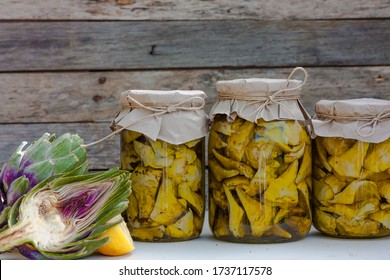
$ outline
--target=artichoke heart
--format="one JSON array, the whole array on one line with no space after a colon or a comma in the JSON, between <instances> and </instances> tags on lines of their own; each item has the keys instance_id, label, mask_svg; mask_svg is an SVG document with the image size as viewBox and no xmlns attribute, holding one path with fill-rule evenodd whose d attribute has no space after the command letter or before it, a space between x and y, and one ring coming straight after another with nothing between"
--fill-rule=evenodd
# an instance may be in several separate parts
<instances>
[{"instance_id":1,"label":"artichoke heart","mask_svg":"<svg viewBox=\"0 0 390 280\"><path fill-rule=\"evenodd\" d=\"M255 175L251 181L249 189L247 192L248 195L252 196L264 191L269 185L276 177L276 172L277 170L280 166L279 162L273 159L270 163L260 166L257 171Z\"/></svg>"},{"instance_id":2,"label":"artichoke heart","mask_svg":"<svg viewBox=\"0 0 390 280\"><path fill-rule=\"evenodd\" d=\"M245 233L243 224L243 220L245 212L244 211L239 205L228 188L225 187L224 190L228 201L229 211L229 228L232 233L235 237L243 237Z\"/></svg>"},{"instance_id":3,"label":"artichoke heart","mask_svg":"<svg viewBox=\"0 0 390 280\"><path fill-rule=\"evenodd\" d=\"M236 192L244 208L247 217L250 223L251 227L251 232L253 236L261 237L264 233L266 231L272 226L273 219L275 212L274 207L270 206L266 204L261 204L260 201L253 199L244 193L241 189L237 189Z\"/></svg>"},{"instance_id":4,"label":"artichoke heart","mask_svg":"<svg viewBox=\"0 0 390 280\"><path fill-rule=\"evenodd\" d=\"M315 225L317 229L328 233L330 234L337 235L336 228L336 218L332 215L326 212L325 212L318 209L314 210L314 217Z\"/></svg>"},{"instance_id":5,"label":"artichoke heart","mask_svg":"<svg viewBox=\"0 0 390 280\"><path fill-rule=\"evenodd\" d=\"M129 204L127 210L127 217L131 219L129 220L134 220L138 215L138 203L134 193L133 191L129 197Z\"/></svg>"},{"instance_id":6,"label":"artichoke heart","mask_svg":"<svg viewBox=\"0 0 390 280\"><path fill-rule=\"evenodd\" d=\"M194 233L194 216L190 208L189 211L175 223L170 225L166 227L165 231L166 235L176 238L187 238L191 237Z\"/></svg>"},{"instance_id":7,"label":"artichoke heart","mask_svg":"<svg viewBox=\"0 0 390 280\"><path fill-rule=\"evenodd\" d=\"M295 180L297 175L298 169L298 160L295 160L288 168L284 173L270 183L264 194L264 199L272 204L272 205L281 207L282 208L293 208L297 205L298 201L298 192L297 187L295 184Z\"/></svg>"},{"instance_id":8,"label":"artichoke heart","mask_svg":"<svg viewBox=\"0 0 390 280\"><path fill-rule=\"evenodd\" d=\"M303 142L302 144L298 146L300 148L295 152L289 153L284 155L284 162L289 163L297 159L299 159L304 155L306 143Z\"/></svg>"},{"instance_id":9,"label":"artichoke heart","mask_svg":"<svg viewBox=\"0 0 390 280\"><path fill-rule=\"evenodd\" d=\"M380 210L382 211L375 212L369 215L369 219L376 221L380 223L385 227L388 229L390 229L390 212L385 210Z\"/></svg>"},{"instance_id":10,"label":"artichoke heart","mask_svg":"<svg viewBox=\"0 0 390 280\"><path fill-rule=\"evenodd\" d=\"M180 183L178 187L178 196L186 200L191 206L199 217L203 215L204 207L204 202L203 197L195 192L191 191L191 186L187 183Z\"/></svg>"},{"instance_id":11,"label":"artichoke heart","mask_svg":"<svg viewBox=\"0 0 390 280\"><path fill-rule=\"evenodd\" d=\"M230 234L229 223L228 215L221 211L218 211L216 216L214 224L212 226L214 234L218 237L226 236Z\"/></svg>"},{"instance_id":12,"label":"artichoke heart","mask_svg":"<svg viewBox=\"0 0 390 280\"><path fill-rule=\"evenodd\" d=\"M214 122L211 129L223 134L229 136L235 133L240 126L244 123L244 119L238 117L232 122L225 119L226 120L219 120Z\"/></svg>"},{"instance_id":13,"label":"artichoke heart","mask_svg":"<svg viewBox=\"0 0 390 280\"><path fill-rule=\"evenodd\" d=\"M176 221L177 219L183 212L185 210L182 204L180 203L175 195L174 185L172 181L166 178L164 178L162 182L159 190L157 196L157 198L155 202L154 207L150 215L151 219L156 222L163 225L168 225Z\"/></svg>"},{"instance_id":14,"label":"artichoke heart","mask_svg":"<svg viewBox=\"0 0 390 280\"><path fill-rule=\"evenodd\" d=\"M162 238L164 235L165 230L164 226L154 226L156 227L144 228L135 228L131 229L131 236L140 240L148 241L152 241L155 238Z\"/></svg>"},{"instance_id":15,"label":"artichoke heart","mask_svg":"<svg viewBox=\"0 0 390 280\"><path fill-rule=\"evenodd\" d=\"M211 129L209 135L208 149L208 153L211 154L212 150L215 149L221 149L227 146L227 144L222 140L217 132L213 129Z\"/></svg>"},{"instance_id":16,"label":"artichoke heart","mask_svg":"<svg viewBox=\"0 0 390 280\"><path fill-rule=\"evenodd\" d=\"M316 148L318 156L318 159L320 163L327 171L332 172L332 168L328 161L327 154L325 149L322 144L321 137L317 137L316 144Z\"/></svg>"},{"instance_id":17,"label":"artichoke heart","mask_svg":"<svg viewBox=\"0 0 390 280\"><path fill-rule=\"evenodd\" d=\"M172 163L174 157L173 155L174 151L170 152L168 149L163 149L161 144L156 144L160 142L149 141L152 146L150 146L136 140L132 143L134 143L134 148L137 153L140 157L144 165L159 169L170 166Z\"/></svg>"},{"instance_id":18,"label":"artichoke heart","mask_svg":"<svg viewBox=\"0 0 390 280\"><path fill-rule=\"evenodd\" d=\"M339 176L358 178L361 174L364 160L366 154L369 147L369 143L359 141L355 141L357 142L348 150L342 154L337 156L332 156L329 160L329 164Z\"/></svg>"},{"instance_id":19,"label":"artichoke heart","mask_svg":"<svg viewBox=\"0 0 390 280\"><path fill-rule=\"evenodd\" d=\"M138 166L134 171L131 176L133 189L133 192L137 200L138 206L138 214L139 218L149 218L150 214L153 209L159 183L162 175L162 171L151 168L150 167Z\"/></svg>"},{"instance_id":20,"label":"artichoke heart","mask_svg":"<svg viewBox=\"0 0 390 280\"><path fill-rule=\"evenodd\" d=\"M372 199L367 200L350 205L338 204L333 204L326 207L319 207L320 210L327 212L333 213L351 220L362 220L366 218L370 214L380 210L380 204L378 199Z\"/></svg>"},{"instance_id":21,"label":"artichoke heart","mask_svg":"<svg viewBox=\"0 0 390 280\"><path fill-rule=\"evenodd\" d=\"M295 181L296 184L299 184L305 180L306 178L311 176L312 170L311 150L311 146L310 145L306 145L305 148L301 164L296 178Z\"/></svg>"},{"instance_id":22,"label":"artichoke heart","mask_svg":"<svg viewBox=\"0 0 390 280\"><path fill-rule=\"evenodd\" d=\"M299 145L301 141L301 131L305 129L296 121L278 121L264 122L263 125L265 128L264 136L269 138L273 142L282 143L294 146Z\"/></svg>"},{"instance_id":23,"label":"artichoke heart","mask_svg":"<svg viewBox=\"0 0 390 280\"><path fill-rule=\"evenodd\" d=\"M342 154L348 150L355 144L356 140L339 137L322 137L324 138L320 138L323 146L329 155L334 156L338 156Z\"/></svg>"},{"instance_id":24,"label":"artichoke heart","mask_svg":"<svg viewBox=\"0 0 390 280\"><path fill-rule=\"evenodd\" d=\"M338 231L340 235L346 236L365 237L377 234L379 231L380 223L377 222L372 220L360 220L362 221L351 220L347 218L344 217L340 217L336 219L336 223L337 231Z\"/></svg>"},{"instance_id":25,"label":"artichoke heart","mask_svg":"<svg viewBox=\"0 0 390 280\"><path fill-rule=\"evenodd\" d=\"M135 131L128 130L124 130L122 133L123 140L127 143L129 144L130 143L137 139L139 137L143 134Z\"/></svg>"},{"instance_id":26,"label":"artichoke heart","mask_svg":"<svg viewBox=\"0 0 390 280\"><path fill-rule=\"evenodd\" d=\"M352 204L359 201L365 200L371 198L378 198L379 200L379 195L376 183L371 181L361 180L355 180L341 191L340 193L336 194L332 200L329 200L330 203L347 204Z\"/></svg>"},{"instance_id":27,"label":"artichoke heart","mask_svg":"<svg viewBox=\"0 0 390 280\"><path fill-rule=\"evenodd\" d=\"M313 179L313 193L315 198L317 202L321 203L321 204L326 206L330 204L329 201L330 200L334 198L334 192L332 191L332 187L325 183L323 180L319 180Z\"/></svg>"},{"instance_id":28,"label":"artichoke heart","mask_svg":"<svg viewBox=\"0 0 390 280\"><path fill-rule=\"evenodd\" d=\"M217 160L219 161L224 168L231 169L235 169L239 171L239 174L246 176L247 178L251 178L254 176L254 172L251 166L247 165L244 163L233 160L224 156L220 154L214 149L212 152Z\"/></svg>"},{"instance_id":29,"label":"artichoke heart","mask_svg":"<svg viewBox=\"0 0 390 280\"><path fill-rule=\"evenodd\" d=\"M278 145L274 143L268 142L264 142L250 141L245 150L245 157L248 164L252 167L256 169L260 168L258 167L264 165L264 163L274 159L281 154L281 151Z\"/></svg>"},{"instance_id":30,"label":"artichoke heart","mask_svg":"<svg viewBox=\"0 0 390 280\"><path fill-rule=\"evenodd\" d=\"M389 168L390 168L390 139L387 140L377 144L374 144L373 147L372 151L368 153L364 160L364 168L372 172L382 172Z\"/></svg>"},{"instance_id":31,"label":"artichoke heart","mask_svg":"<svg viewBox=\"0 0 390 280\"><path fill-rule=\"evenodd\" d=\"M242 161L242 159L244 155L246 147L249 143L253 134L255 123L249 121L245 121L237 130L234 134L230 135L227 139L227 146L225 149L226 156L233 159L234 160L238 161Z\"/></svg>"},{"instance_id":32,"label":"artichoke heart","mask_svg":"<svg viewBox=\"0 0 390 280\"><path fill-rule=\"evenodd\" d=\"M215 177L218 182L221 182L223 179L228 178L235 176L239 174L239 171L237 170L231 170L223 168L218 162L215 158L211 158L210 160L209 158L209 165L211 172Z\"/></svg>"},{"instance_id":33,"label":"artichoke heart","mask_svg":"<svg viewBox=\"0 0 390 280\"><path fill-rule=\"evenodd\" d=\"M386 181L381 181L377 183L378 186L378 190L381 197L385 199L389 204L390 202L390 180L384 180Z\"/></svg>"}]
</instances>

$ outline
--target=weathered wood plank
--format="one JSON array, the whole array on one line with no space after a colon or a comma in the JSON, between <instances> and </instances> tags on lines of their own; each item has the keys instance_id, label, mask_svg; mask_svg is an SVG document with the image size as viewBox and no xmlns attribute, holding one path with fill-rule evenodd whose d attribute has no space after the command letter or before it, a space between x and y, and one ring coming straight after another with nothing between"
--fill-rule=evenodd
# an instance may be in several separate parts
<instances>
[{"instance_id":1,"label":"weathered wood plank","mask_svg":"<svg viewBox=\"0 0 390 280\"><path fill-rule=\"evenodd\" d=\"M37 139L45 132L60 134L68 132L78 134L84 139L85 143L89 143L99 139L111 132L109 128L109 123L72 123L70 124L10 124L8 125L0 124L0 168L6 162L14 150L20 145L22 141L28 141L28 143ZM88 156L90 163L90 168L95 169L102 169L119 166L119 136L114 136L105 141L88 148Z\"/></svg>"},{"instance_id":2,"label":"weathered wood plank","mask_svg":"<svg viewBox=\"0 0 390 280\"><path fill-rule=\"evenodd\" d=\"M206 1L170 0L159 1L149 0L140 1L134 0L92 0L88 1L72 0L54 0L50 1L36 0L30 3L20 0L1 0L0 19L23 20L49 20L166 20L206 20L241 19L320 19L347 18L379 18L388 17L390 13L390 3L386 0L347 0L343 1L335 0L303 0L299 1L295 0L278 1L260 0L241 1L233 0Z\"/></svg>"},{"instance_id":3,"label":"weathered wood plank","mask_svg":"<svg viewBox=\"0 0 390 280\"><path fill-rule=\"evenodd\" d=\"M282 78L287 77L292 68L263 69L219 70L210 69L204 70L132 71L73 72L37 73L6 73L0 74L1 101L0 106L0 123L70 122L110 121L120 109L119 98L121 92L130 89L196 89L203 90L208 96L205 111L209 112L212 105L216 100L215 82L219 80L254 77ZM384 67L322 67L306 68L309 74L308 82L303 91L302 99L309 112L313 113L314 103L323 98L337 99L346 98L371 97L390 99L390 66Z\"/></svg>"},{"instance_id":4,"label":"weathered wood plank","mask_svg":"<svg viewBox=\"0 0 390 280\"><path fill-rule=\"evenodd\" d=\"M200 21L133 22L0 22L0 71L75 70L159 69L178 68L236 67L279 67L295 65L316 66L355 65L390 65L390 19L376 20L305 21Z\"/></svg>"}]
</instances>

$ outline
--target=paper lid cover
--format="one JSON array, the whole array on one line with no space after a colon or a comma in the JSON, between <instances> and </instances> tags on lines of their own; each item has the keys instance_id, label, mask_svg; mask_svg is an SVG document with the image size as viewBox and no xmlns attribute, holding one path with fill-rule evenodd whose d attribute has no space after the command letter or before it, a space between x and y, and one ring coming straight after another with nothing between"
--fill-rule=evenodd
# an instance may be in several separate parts
<instances>
[{"instance_id":1,"label":"paper lid cover","mask_svg":"<svg viewBox=\"0 0 390 280\"><path fill-rule=\"evenodd\" d=\"M366 142L378 143L390 138L390 101L371 98L363 98L359 99L335 100L322 100L316 103L315 110L316 115L312 120L315 135L325 137L340 137L354 139Z\"/></svg>"},{"instance_id":2,"label":"paper lid cover","mask_svg":"<svg viewBox=\"0 0 390 280\"><path fill-rule=\"evenodd\" d=\"M115 118L111 126L114 131L125 129L139 132L147 136L153 140L160 139L172 144L181 144L193 140L205 137L207 133L207 116L203 109L205 104L206 95L203 91L195 90L172 90L168 91L154 90L129 90L121 94L121 103L122 109Z\"/></svg>"}]
</instances>

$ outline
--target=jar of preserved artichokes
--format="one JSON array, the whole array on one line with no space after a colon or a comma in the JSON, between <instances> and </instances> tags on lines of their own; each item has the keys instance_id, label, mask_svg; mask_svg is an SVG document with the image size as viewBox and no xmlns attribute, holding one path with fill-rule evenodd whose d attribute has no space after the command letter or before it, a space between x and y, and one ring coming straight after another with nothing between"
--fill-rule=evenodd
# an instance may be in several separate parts
<instances>
[{"instance_id":1,"label":"jar of preserved artichokes","mask_svg":"<svg viewBox=\"0 0 390 280\"><path fill-rule=\"evenodd\" d=\"M311 228L311 210L310 206L311 182L311 141L306 125L309 117L299 100L301 89L307 78L307 72L298 66L290 75L289 79L240 79L228 81L220 81L216 83L219 99L210 112L212 122L208 145L209 185L209 223L214 236L218 239L227 241L249 243L273 243L294 241L303 238ZM305 77L303 81L290 78L297 71L303 71Z\"/></svg>"},{"instance_id":2,"label":"jar of preserved artichokes","mask_svg":"<svg viewBox=\"0 0 390 280\"><path fill-rule=\"evenodd\" d=\"M112 126L113 130L121 130L121 151L120 156L121 168L132 172L132 193L129 199L129 205L125 214L125 218L133 238L139 241L162 242L188 240L199 236L203 227L205 205L204 176L204 150L208 119L203 109L205 104L206 95L201 91L167 91L131 90L122 93L121 98L122 109L115 119Z\"/></svg>"},{"instance_id":3,"label":"jar of preserved artichokes","mask_svg":"<svg viewBox=\"0 0 390 280\"><path fill-rule=\"evenodd\" d=\"M344 238L370 238L390 235L390 101L374 99L354 99L350 100L321 100L316 105L316 115L313 119L313 125L316 136L313 160L313 224L321 232L330 236Z\"/></svg>"}]
</instances>

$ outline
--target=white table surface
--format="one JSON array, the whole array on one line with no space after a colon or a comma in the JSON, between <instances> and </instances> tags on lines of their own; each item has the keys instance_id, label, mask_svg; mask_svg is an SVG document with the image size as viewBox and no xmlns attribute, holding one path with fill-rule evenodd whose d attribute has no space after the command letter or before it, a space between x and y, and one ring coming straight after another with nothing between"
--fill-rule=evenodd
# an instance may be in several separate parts
<instances>
[{"instance_id":1,"label":"white table surface","mask_svg":"<svg viewBox=\"0 0 390 280\"><path fill-rule=\"evenodd\" d=\"M96 254L85 259L98 260L204 260L232 260L236 259L245 260L336 260L390 260L390 237L371 239L340 239L328 237L321 234L313 228L307 236L303 239L295 242L274 244L249 244L225 242L214 239L207 224L206 222L201 236L194 240L170 243L157 243L135 242L136 249L128 255L116 257L107 257ZM4 254L0 254L0 259L16 260L17 259L26 259L16 251L12 251Z\"/></svg>"}]
</instances>

